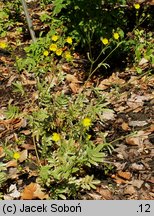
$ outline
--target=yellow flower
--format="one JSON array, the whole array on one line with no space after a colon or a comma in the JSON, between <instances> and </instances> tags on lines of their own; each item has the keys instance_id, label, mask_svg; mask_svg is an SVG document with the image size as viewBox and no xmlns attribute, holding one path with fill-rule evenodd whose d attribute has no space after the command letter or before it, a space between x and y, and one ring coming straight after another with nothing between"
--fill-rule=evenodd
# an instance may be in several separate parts
<instances>
[{"instance_id":1,"label":"yellow flower","mask_svg":"<svg viewBox=\"0 0 154 216\"><path fill-rule=\"evenodd\" d=\"M20 154L17 152L16 151L13 155L13 158L17 160L20 158Z\"/></svg>"},{"instance_id":2,"label":"yellow flower","mask_svg":"<svg viewBox=\"0 0 154 216\"><path fill-rule=\"evenodd\" d=\"M140 4L136 3L135 2L134 6L136 10L140 9Z\"/></svg>"},{"instance_id":3,"label":"yellow flower","mask_svg":"<svg viewBox=\"0 0 154 216\"><path fill-rule=\"evenodd\" d=\"M55 42L58 40L59 36L57 35L53 35L52 37L52 41L56 41Z\"/></svg>"},{"instance_id":4,"label":"yellow flower","mask_svg":"<svg viewBox=\"0 0 154 216\"><path fill-rule=\"evenodd\" d=\"M46 49L43 53L44 56L48 56L49 54L49 53Z\"/></svg>"},{"instance_id":5,"label":"yellow flower","mask_svg":"<svg viewBox=\"0 0 154 216\"><path fill-rule=\"evenodd\" d=\"M60 48L56 50L56 54L57 56L61 56L62 52L63 52L62 48Z\"/></svg>"},{"instance_id":6,"label":"yellow flower","mask_svg":"<svg viewBox=\"0 0 154 216\"><path fill-rule=\"evenodd\" d=\"M110 41L106 38L101 38L102 43L105 45L107 45L109 42Z\"/></svg>"},{"instance_id":7,"label":"yellow flower","mask_svg":"<svg viewBox=\"0 0 154 216\"><path fill-rule=\"evenodd\" d=\"M51 44L49 48L51 51L56 51L57 49L57 45L55 44Z\"/></svg>"},{"instance_id":8,"label":"yellow flower","mask_svg":"<svg viewBox=\"0 0 154 216\"><path fill-rule=\"evenodd\" d=\"M66 60L71 60L72 58L72 56L70 52L68 50L67 52L66 50L65 55Z\"/></svg>"},{"instance_id":9,"label":"yellow flower","mask_svg":"<svg viewBox=\"0 0 154 216\"><path fill-rule=\"evenodd\" d=\"M0 48L5 49L7 46L6 42L2 42L1 40L0 44Z\"/></svg>"},{"instance_id":10,"label":"yellow flower","mask_svg":"<svg viewBox=\"0 0 154 216\"><path fill-rule=\"evenodd\" d=\"M51 136L52 141L58 142L60 139L60 135L57 133L53 133L52 138Z\"/></svg>"},{"instance_id":11,"label":"yellow flower","mask_svg":"<svg viewBox=\"0 0 154 216\"><path fill-rule=\"evenodd\" d=\"M73 42L71 37L67 37L66 41L68 44L72 44L72 42Z\"/></svg>"},{"instance_id":12,"label":"yellow flower","mask_svg":"<svg viewBox=\"0 0 154 216\"><path fill-rule=\"evenodd\" d=\"M113 35L114 39L117 40L118 40L120 36L119 35L116 31Z\"/></svg>"},{"instance_id":13,"label":"yellow flower","mask_svg":"<svg viewBox=\"0 0 154 216\"><path fill-rule=\"evenodd\" d=\"M82 123L84 127L89 127L91 124L91 119L87 117L83 119Z\"/></svg>"}]
</instances>

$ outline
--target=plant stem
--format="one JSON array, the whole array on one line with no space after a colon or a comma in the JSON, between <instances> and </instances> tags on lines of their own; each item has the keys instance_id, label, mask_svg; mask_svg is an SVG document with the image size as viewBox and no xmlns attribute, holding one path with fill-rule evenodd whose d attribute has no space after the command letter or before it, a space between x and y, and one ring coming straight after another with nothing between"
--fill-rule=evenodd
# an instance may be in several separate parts
<instances>
[{"instance_id":1,"label":"plant stem","mask_svg":"<svg viewBox=\"0 0 154 216\"><path fill-rule=\"evenodd\" d=\"M32 137L35 151L37 159L39 166L41 166L41 164L38 153L36 144L34 136Z\"/></svg>"},{"instance_id":2,"label":"plant stem","mask_svg":"<svg viewBox=\"0 0 154 216\"><path fill-rule=\"evenodd\" d=\"M102 62L98 64L96 68L92 71L93 66L95 62L99 59L101 55L104 51L104 49L102 49L100 53L96 59L97 60L91 61L90 73L84 85L86 85L89 80L91 77L98 69L109 57L123 42L122 40L121 42L119 42L115 48L104 58Z\"/></svg>"}]
</instances>

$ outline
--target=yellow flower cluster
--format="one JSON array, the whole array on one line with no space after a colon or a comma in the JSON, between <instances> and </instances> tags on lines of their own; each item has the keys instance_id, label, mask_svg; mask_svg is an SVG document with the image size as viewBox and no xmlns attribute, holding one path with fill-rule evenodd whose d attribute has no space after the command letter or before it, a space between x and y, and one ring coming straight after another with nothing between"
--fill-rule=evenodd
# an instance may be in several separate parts
<instances>
[{"instance_id":1,"label":"yellow flower cluster","mask_svg":"<svg viewBox=\"0 0 154 216\"><path fill-rule=\"evenodd\" d=\"M65 51L64 53L63 48L58 47L56 42L58 41L59 37L59 35L53 35L51 38L51 39L53 42L49 47L49 52L48 50L44 50L43 53L43 54L46 58L48 56L50 51L54 52L57 56L62 56L62 54L64 58L69 61L72 60L72 56L70 52L71 51ZM65 40L65 42L71 45L73 42L73 41L71 37L67 37Z\"/></svg>"}]
</instances>

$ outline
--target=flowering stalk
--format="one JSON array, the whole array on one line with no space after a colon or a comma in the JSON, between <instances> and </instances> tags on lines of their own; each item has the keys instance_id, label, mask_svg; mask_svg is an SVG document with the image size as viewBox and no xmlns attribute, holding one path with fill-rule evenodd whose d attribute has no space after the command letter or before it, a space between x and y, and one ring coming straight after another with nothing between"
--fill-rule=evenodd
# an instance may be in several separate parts
<instances>
[{"instance_id":1,"label":"flowering stalk","mask_svg":"<svg viewBox=\"0 0 154 216\"><path fill-rule=\"evenodd\" d=\"M88 58L91 62L90 72L88 78L85 83L86 86L86 84L90 78L98 69L100 67L103 65L106 67L109 66L108 64L104 63L115 50L124 42L122 41L120 42L119 42L115 48L104 58L102 62L98 64L96 68L93 70L92 71L94 63L96 63L102 54L108 47L108 46L101 50L100 54L98 56L95 60L91 60L89 57L89 56L88 54Z\"/></svg>"}]
</instances>

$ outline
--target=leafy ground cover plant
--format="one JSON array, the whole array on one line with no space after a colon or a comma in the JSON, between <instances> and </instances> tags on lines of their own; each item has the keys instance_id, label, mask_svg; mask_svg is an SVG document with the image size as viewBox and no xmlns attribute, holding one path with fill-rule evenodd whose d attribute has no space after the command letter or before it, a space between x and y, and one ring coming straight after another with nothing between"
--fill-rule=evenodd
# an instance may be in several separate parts
<instances>
[{"instance_id":1,"label":"leafy ground cover plant","mask_svg":"<svg viewBox=\"0 0 154 216\"><path fill-rule=\"evenodd\" d=\"M15 19L17 21L19 21L20 14L22 10L21 9L21 4L20 0L15 0L13 3L9 1L3 2L5 3L1 2L0 5L1 6L0 13L0 35L1 37L5 37L7 33L7 31L13 28L15 23Z\"/></svg>"},{"instance_id":2,"label":"leafy ground cover plant","mask_svg":"<svg viewBox=\"0 0 154 216\"><path fill-rule=\"evenodd\" d=\"M137 29L146 22L151 19L151 15L148 12L148 7L143 5L133 3L127 6L126 1L105 1L102 3L101 1L91 2L91 5L87 7L87 1L58 1L56 0L49 3L53 3L53 10L51 14L43 13L40 18L43 22L47 22L50 29L46 37L40 37L37 42L29 47L25 48L28 57L23 61L23 59L17 60L17 64L20 71L27 66L29 71L43 61L51 62L49 60L55 61L55 59L72 62L75 49L79 50L82 48L90 63L89 75L94 74L101 67L109 68L114 66L116 61L123 56L122 63L127 64L125 59L130 57L129 53L131 52L133 57L136 55L139 48L132 46L136 43L136 39L140 42L138 38L132 40L129 36L138 33ZM113 23L113 19L117 21Z\"/></svg>"},{"instance_id":3,"label":"leafy ground cover plant","mask_svg":"<svg viewBox=\"0 0 154 216\"><path fill-rule=\"evenodd\" d=\"M62 94L53 96L47 96L46 90L46 98L42 95L39 97L40 103L43 107L29 115L29 124L32 129L32 135L36 148L39 164L43 160L45 161L45 165L40 165L40 177L39 182L50 189L52 198L57 198L76 197L79 190L95 188L95 184L99 184L99 180L94 180L94 176L90 176L86 175L85 168L87 167L96 166L100 163L102 163L105 156L104 150L112 150L112 145L105 143L99 143L99 145L94 144L92 135L89 131L92 127L97 118L97 115L101 116L104 105L104 98L99 101L95 100L90 102L87 97L82 94L76 99L70 99L69 97ZM94 136L99 136L99 134L94 133ZM41 90L40 94L43 94L42 90L39 86Z\"/></svg>"}]
</instances>

